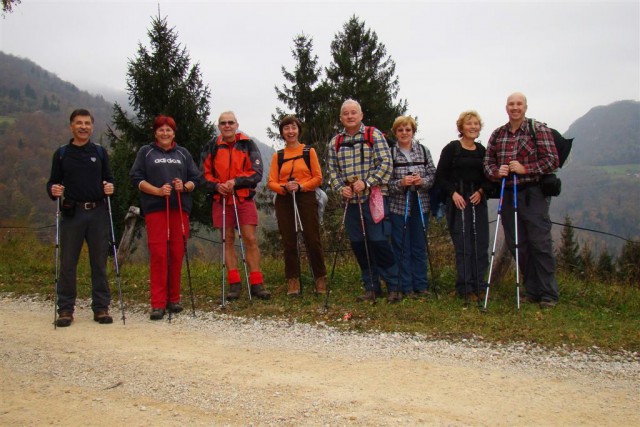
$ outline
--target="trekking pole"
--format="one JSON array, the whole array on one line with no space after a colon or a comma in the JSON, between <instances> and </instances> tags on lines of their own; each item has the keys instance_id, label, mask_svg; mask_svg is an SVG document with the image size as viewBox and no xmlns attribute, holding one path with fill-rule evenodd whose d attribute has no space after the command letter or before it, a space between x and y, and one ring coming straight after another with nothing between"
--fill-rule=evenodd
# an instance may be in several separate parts
<instances>
[{"instance_id":1,"label":"trekking pole","mask_svg":"<svg viewBox=\"0 0 640 427\"><path fill-rule=\"evenodd\" d=\"M401 248L401 256L399 260L398 260L400 265L399 272L400 272L399 276L400 288L401 290L403 287L403 282L402 278L403 278L404 269L405 261L404 263L405 247L405 241L407 224L408 218L410 199L410 191L405 187L406 198L405 196L405 207L403 227L402 231Z\"/></svg>"},{"instance_id":2,"label":"trekking pole","mask_svg":"<svg viewBox=\"0 0 640 427\"><path fill-rule=\"evenodd\" d=\"M299 274L299 282L300 286L299 295L302 296L303 292L301 266L300 237L299 233L303 231L302 223L300 218L296 200L296 191L291 191L292 196L294 216L294 220L296 236L296 241L297 259Z\"/></svg>"},{"instance_id":3,"label":"trekking pole","mask_svg":"<svg viewBox=\"0 0 640 427\"><path fill-rule=\"evenodd\" d=\"M462 237L463 241L463 281L465 302L465 306L468 306L470 302L469 299L469 293L467 289L467 284L468 282L467 277L466 260L467 262L466 253L466 230L465 218L466 202L465 197L463 180L461 178L459 189L465 203L465 205L461 211L460 209L461 215Z\"/></svg>"},{"instance_id":4,"label":"trekking pole","mask_svg":"<svg viewBox=\"0 0 640 427\"><path fill-rule=\"evenodd\" d=\"M240 244L242 258L247 285L249 300L252 301L251 290L251 286L249 282L249 276L248 272L247 267L245 252L241 231L237 207L236 198L235 194L232 194L232 198L234 209L236 224L238 232L238 236Z\"/></svg>"},{"instance_id":5,"label":"trekking pole","mask_svg":"<svg viewBox=\"0 0 640 427\"><path fill-rule=\"evenodd\" d=\"M497 218L493 244L492 249L489 271L489 273L487 281L487 285L483 310L487 310L492 272L493 265L495 254L498 230L500 223L502 207L505 185L506 181L506 177L503 177L502 181L498 207L497 214Z\"/></svg>"},{"instance_id":6,"label":"trekking pole","mask_svg":"<svg viewBox=\"0 0 640 427\"><path fill-rule=\"evenodd\" d=\"M170 276L171 272L170 263L170 195L165 196L166 202L166 213L167 235L167 304L165 308L167 308L168 316L168 322L171 323L172 315L171 310L168 309L169 300L171 293L170 294L171 283Z\"/></svg>"},{"instance_id":7,"label":"trekking pole","mask_svg":"<svg viewBox=\"0 0 640 427\"><path fill-rule=\"evenodd\" d=\"M424 218L423 207L420 197L420 193L421 192L417 191L417 196L418 204L420 212L420 216L425 240L427 260L429 269L431 270L432 276L432 282L433 282L431 287L435 296L438 300L438 294L436 280L429 248L429 242L428 237L427 224Z\"/></svg>"},{"instance_id":8,"label":"trekking pole","mask_svg":"<svg viewBox=\"0 0 640 427\"><path fill-rule=\"evenodd\" d=\"M344 233L346 216L349 203L348 199L344 199L345 205L341 223L340 228L338 232L338 238L335 251L331 273L327 285L327 289L325 299L325 303L324 307L325 311L328 310L329 297L333 280L338 254L338 246L341 244Z\"/></svg>"},{"instance_id":9,"label":"trekking pole","mask_svg":"<svg viewBox=\"0 0 640 427\"><path fill-rule=\"evenodd\" d=\"M195 309L194 295L192 285L188 249L185 227L184 226L182 206L181 200L182 196L182 190L177 193L179 212L181 223L182 236L185 254L185 258L187 270L188 282L191 302L192 308L192 316L195 317L196 316Z\"/></svg>"},{"instance_id":10,"label":"trekking pole","mask_svg":"<svg viewBox=\"0 0 640 427\"><path fill-rule=\"evenodd\" d=\"M514 207L514 222L515 248L515 252L516 286L516 295L517 309L520 310L520 293L519 270L519 259L518 236L518 215L517 192L517 176L514 172L513 177L513 199Z\"/></svg>"},{"instance_id":11,"label":"trekking pole","mask_svg":"<svg viewBox=\"0 0 640 427\"><path fill-rule=\"evenodd\" d=\"M373 297L372 301L375 305L376 299L376 295L371 265L371 261L367 239L366 231L366 227L363 214L363 210L361 202L360 194L356 192L356 197L359 210L361 226L362 230L363 238L365 249L365 253L367 261L367 265L368 269L370 282L372 287L372 293Z\"/></svg>"},{"instance_id":12,"label":"trekking pole","mask_svg":"<svg viewBox=\"0 0 640 427\"><path fill-rule=\"evenodd\" d=\"M106 196L110 225L112 249L113 249L114 266L115 270L118 288L120 305L122 316L123 325L125 325L126 320L122 292L121 282L119 270L119 266L117 256L117 251L115 239L115 234L113 221L112 217L111 196Z\"/></svg>"},{"instance_id":13,"label":"trekking pole","mask_svg":"<svg viewBox=\"0 0 640 427\"><path fill-rule=\"evenodd\" d=\"M476 208L475 204L471 203L472 219L473 246L474 258L474 262L476 282L476 293L478 298L477 303L478 307L481 307L480 292L480 282L483 278L479 277L478 261L477 242L477 237L476 214ZM471 194L475 194L475 187L473 182L471 182Z\"/></svg>"},{"instance_id":14,"label":"trekking pole","mask_svg":"<svg viewBox=\"0 0 640 427\"><path fill-rule=\"evenodd\" d=\"M57 290L58 292L59 274L59 266L60 234L60 229L61 197L56 197L56 219L55 242L55 262L54 285L54 330L57 329L57 309L58 297Z\"/></svg>"},{"instance_id":15,"label":"trekking pole","mask_svg":"<svg viewBox=\"0 0 640 427\"><path fill-rule=\"evenodd\" d=\"M221 229L222 237L222 299L222 303L221 307L226 309L225 283L226 281L226 274L227 270L226 265L226 209L227 197L222 195L222 231Z\"/></svg>"}]
</instances>

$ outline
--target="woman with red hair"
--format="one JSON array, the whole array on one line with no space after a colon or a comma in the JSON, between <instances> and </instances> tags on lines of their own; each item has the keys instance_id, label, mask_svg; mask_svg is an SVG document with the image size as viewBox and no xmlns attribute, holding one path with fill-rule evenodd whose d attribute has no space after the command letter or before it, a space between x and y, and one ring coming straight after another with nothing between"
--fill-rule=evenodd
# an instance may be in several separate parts
<instances>
[{"instance_id":1,"label":"woman with red hair","mask_svg":"<svg viewBox=\"0 0 640 427\"><path fill-rule=\"evenodd\" d=\"M161 320L167 310L174 314L183 310L180 304L180 283L184 246L182 238L182 227L184 223L186 237L189 233L189 216L192 206L191 192L197 188L201 179L201 174L191 155L187 149L178 145L175 140L176 124L172 117L161 115L154 120L153 127L155 140L139 149L135 162L130 171L131 182L139 189L141 196L141 212L145 219L150 261L151 320Z\"/></svg>"}]
</instances>

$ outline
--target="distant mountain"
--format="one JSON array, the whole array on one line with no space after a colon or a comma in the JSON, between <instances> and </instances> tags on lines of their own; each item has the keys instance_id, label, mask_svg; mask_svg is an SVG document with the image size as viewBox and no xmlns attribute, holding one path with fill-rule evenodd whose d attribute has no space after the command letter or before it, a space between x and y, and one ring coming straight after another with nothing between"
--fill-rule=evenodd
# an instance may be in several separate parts
<instances>
[{"instance_id":1,"label":"distant mountain","mask_svg":"<svg viewBox=\"0 0 640 427\"><path fill-rule=\"evenodd\" d=\"M91 111L95 119L93 141L108 146L105 132L110 124L113 104L100 95L95 95L79 89L29 60L0 52L0 136L0 192L4 197L0 207L0 224L51 224L55 207L46 194L45 187L51 168L53 151L59 146L67 143L70 137L68 116L76 108L86 108ZM274 148L258 141L265 168L265 183ZM104 95L122 105L127 102L126 94L110 91ZM194 153L194 158L198 159L200 153Z\"/></svg>"},{"instance_id":2,"label":"distant mountain","mask_svg":"<svg viewBox=\"0 0 640 427\"><path fill-rule=\"evenodd\" d=\"M551 218L557 222L563 222L565 215L569 215L574 225L606 232L640 241L640 157L640 101L618 101L609 105L595 107L571 125L564 135L575 138L571 155L568 162L559 174L563 182L562 193L559 197L553 198L551 206ZM600 251L606 247L616 255L624 242L618 239L584 231L575 231L581 243L589 242L593 250Z\"/></svg>"},{"instance_id":3,"label":"distant mountain","mask_svg":"<svg viewBox=\"0 0 640 427\"><path fill-rule=\"evenodd\" d=\"M574 164L597 166L608 166L640 163L640 102L632 101L618 101L606 106L595 107L572 124L566 132L567 136L575 137L576 143L572 153L571 160Z\"/></svg>"}]
</instances>

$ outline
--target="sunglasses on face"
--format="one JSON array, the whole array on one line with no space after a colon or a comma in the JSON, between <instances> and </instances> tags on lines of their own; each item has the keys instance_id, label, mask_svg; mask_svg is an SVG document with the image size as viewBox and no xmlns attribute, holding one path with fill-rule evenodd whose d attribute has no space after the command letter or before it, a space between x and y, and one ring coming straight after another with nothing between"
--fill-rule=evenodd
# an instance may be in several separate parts
<instances>
[{"instance_id":1,"label":"sunglasses on face","mask_svg":"<svg viewBox=\"0 0 640 427\"><path fill-rule=\"evenodd\" d=\"M227 125L232 126L237 122L233 121L220 121L219 124L221 126L225 126Z\"/></svg>"}]
</instances>

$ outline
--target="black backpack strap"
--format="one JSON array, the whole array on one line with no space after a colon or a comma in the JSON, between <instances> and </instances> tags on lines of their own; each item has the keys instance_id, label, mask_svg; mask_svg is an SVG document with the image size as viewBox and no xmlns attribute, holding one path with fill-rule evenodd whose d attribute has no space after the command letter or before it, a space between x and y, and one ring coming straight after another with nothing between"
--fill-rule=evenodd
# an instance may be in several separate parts
<instances>
[{"instance_id":1,"label":"black backpack strap","mask_svg":"<svg viewBox=\"0 0 640 427\"><path fill-rule=\"evenodd\" d=\"M310 154L311 147L305 145L302 152L302 155L297 156L285 159L284 156L284 148L277 151L278 174L280 174L281 168L284 163L290 161L294 161L301 158L303 159L309 171L312 171L311 165ZM293 172L293 168L291 169L290 179Z\"/></svg>"}]
</instances>

